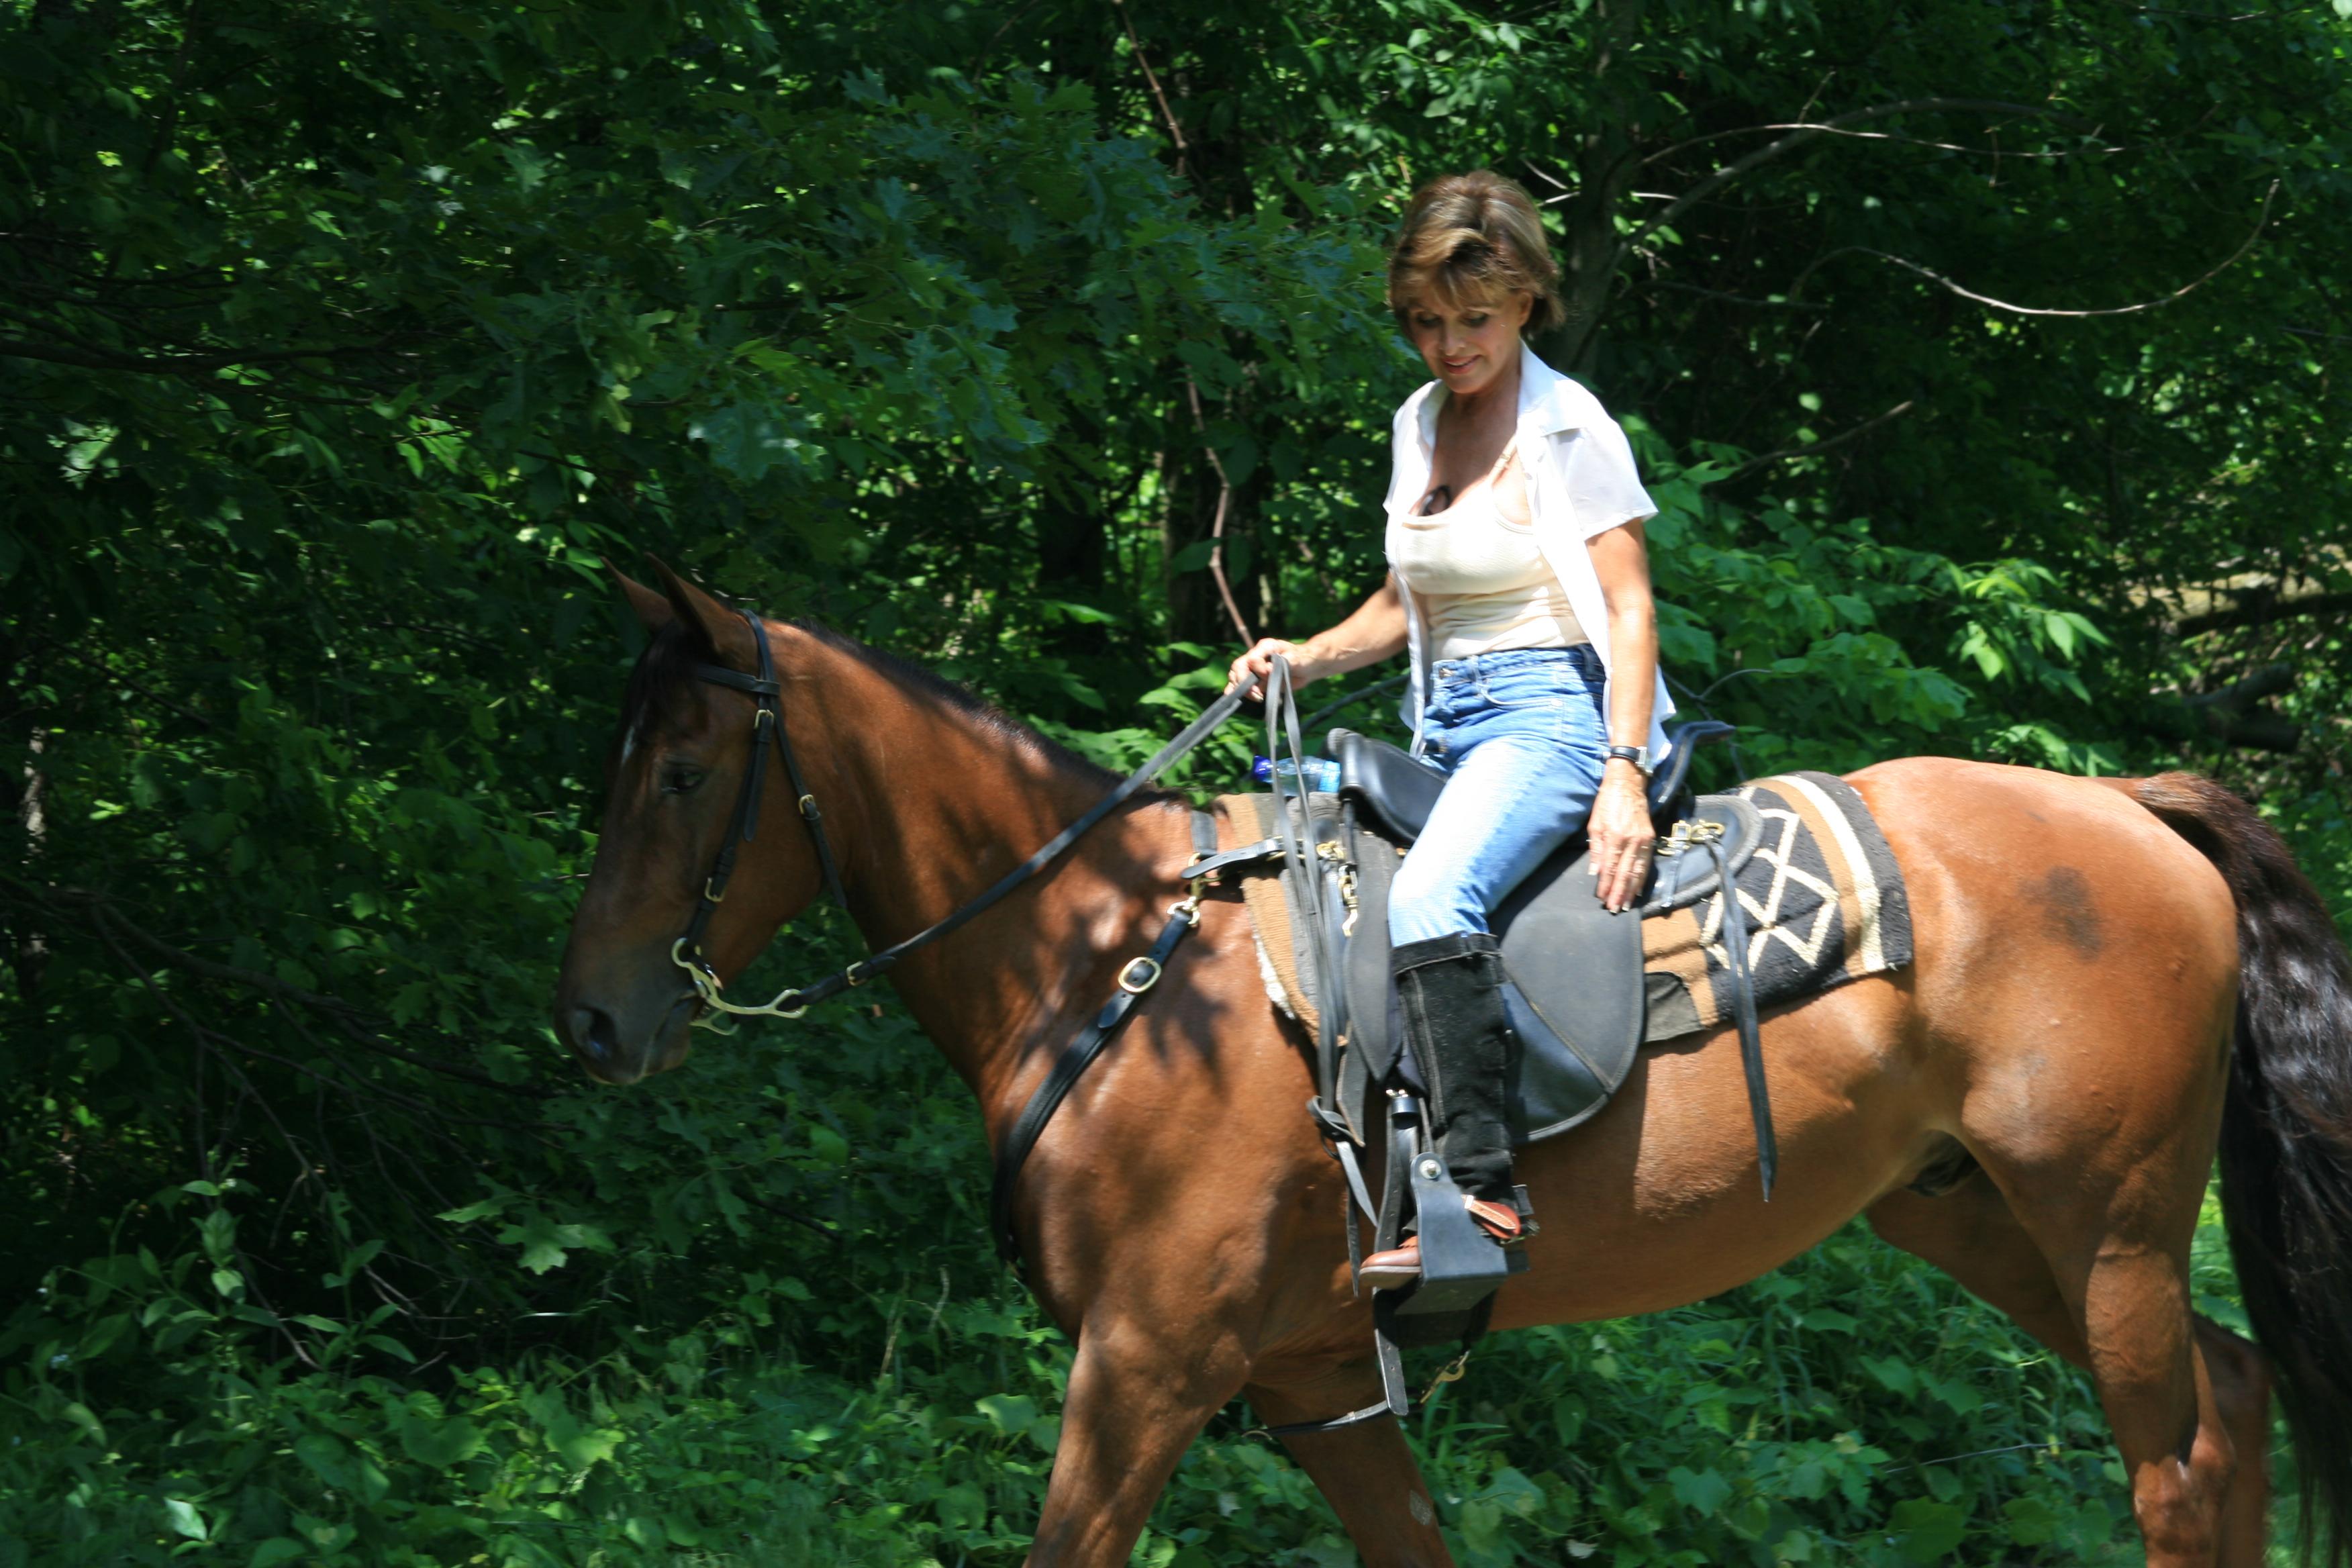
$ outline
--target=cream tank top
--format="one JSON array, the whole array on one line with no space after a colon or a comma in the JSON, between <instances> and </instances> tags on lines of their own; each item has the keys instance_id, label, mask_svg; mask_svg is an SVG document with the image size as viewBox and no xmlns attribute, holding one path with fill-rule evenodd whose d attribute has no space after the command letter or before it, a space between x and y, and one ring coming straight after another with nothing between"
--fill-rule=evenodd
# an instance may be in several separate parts
<instances>
[{"instance_id":1,"label":"cream tank top","mask_svg":"<svg viewBox=\"0 0 2352 1568\"><path fill-rule=\"evenodd\" d=\"M1406 508L1391 512L1385 545L1391 565L1419 597L1428 631L1429 658L1451 661L1512 649L1568 647L1589 642L1560 583L1540 554L1531 528L1507 521L1496 502L1494 484L1516 457L1516 441L1489 475L1443 512L1417 515Z\"/></svg>"}]
</instances>

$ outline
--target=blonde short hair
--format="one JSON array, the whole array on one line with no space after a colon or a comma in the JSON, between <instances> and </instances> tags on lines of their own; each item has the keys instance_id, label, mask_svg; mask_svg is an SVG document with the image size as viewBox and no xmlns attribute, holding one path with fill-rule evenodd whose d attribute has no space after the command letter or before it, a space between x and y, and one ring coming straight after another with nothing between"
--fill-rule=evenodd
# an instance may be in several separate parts
<instances>
[{"instance_id":1,"label":"blonde short hair","mask_svg":"<svg viewBox=\"0 0 2352 1568\"><path fill-rule=\"evenodd\" d=\"M1560 323L1566 315L1556 288L1559 274L1535 203L1517 183L1490 171L1481 170L1433 179L1416 191L1407 205L1402 226L1390 251L1387 300L1402 329L1414 301L1428 296L1448 304L1486 301L1522 292L1533 300L1525 332L1537 334Z\"/></svg>"}]
</instances>

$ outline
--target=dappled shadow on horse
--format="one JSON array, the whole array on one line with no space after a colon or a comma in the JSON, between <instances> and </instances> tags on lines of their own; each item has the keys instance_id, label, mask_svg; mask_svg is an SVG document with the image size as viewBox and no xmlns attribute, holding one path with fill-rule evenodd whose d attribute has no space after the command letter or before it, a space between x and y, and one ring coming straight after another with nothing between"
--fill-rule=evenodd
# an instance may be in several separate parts
<instances>
[{"instance_id":1,"label":"dappled shadow on horse","mask_svg":"<svg viewBox=\"0 0 2352 1568\"><path fill-rule=\"evenodd\" d=\"M2352 1500L2352 1320L2340 1297L2352 1253L2352 1023L2343 952L2321 904L2274 836L2235 797L2189 775L2105 782L1941 759L1909 759L1851 776L1903 870L1916 962L1765 1015L1761 1029L1780 1156L1773 1201L1761 1200L1738 1042L1724 1026L1643 1054L1609 1107L1573 1132L1523 1151L1517 1169L1548 1222L1495 1303L1495 1328L1622 1316L1704 1299L1778 1266L1863 1212L1888 1241L1934 1262L2093 1376L2119 1448L2151 1564L2260 1563L2272 1363L2293 1426L2304 1493L2331 1526ZM1266 1000L1248 913L1230 889L1205 896L1197 927L1041 1136L1013 1195L1011 1224L1041 1305L1076 1342L1060 1442L1031 1563L1123 1564L1179 1458L1210 1415L1242 1394L1271 1423L1316 1420L1378 1399L1368 1302L1350 1290L1339 1171L1300 1109L1314 1087L1304 1041ZM679 1064L689 1021L830 879L869 944L885 951L961 907L1090 807L1110 779L927 675L824 631L768 621L772 698L757 696L761 655L751 622L663 569L661 592L623 583L653 638L629 685L595 864L563 958L556 1026L592 1075L618 1083ZM887 978L975 1095L993 1144L1167 921L1197 842L1183 802L1146 794L1120 805L1041 875L874 979ZM1373 1565L1448 1563L1424 1482L1394 1421L1285 1439ZM2219 1142L2232 1247L2263 1354L2190 1310L2189 1247ZM793 765L753 763L763 704L789 736ZM740 847L717 901L705 895L728 843ZM760 830L740 842L739 796L756 795Z\"/></svg>"}]
</instances>

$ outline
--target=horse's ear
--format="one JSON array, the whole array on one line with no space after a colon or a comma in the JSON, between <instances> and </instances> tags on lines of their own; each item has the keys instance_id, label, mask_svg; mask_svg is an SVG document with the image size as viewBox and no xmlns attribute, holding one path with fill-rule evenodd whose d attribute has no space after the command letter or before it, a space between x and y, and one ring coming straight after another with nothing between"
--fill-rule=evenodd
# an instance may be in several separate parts
<instances>
[{"instance_id":1,"label":"horse's ear","mask_svg":"<svg viewBox=\"0 0 2352 1568\"><path fill-rule=\"evenodd\" d=\"M646 557L657 573L667 595L666 602L677 618L714 657L713 661L751 672L756 666L756 652L749 626L741 615L725 606L713 596L679 576L660 559Z\"/></svg>"},{"instance_id":2,"label":"horse's ear","mask_svg":"<svg viewBox=\"0 0 2352 1568\"><path fill-rule=\"evenodd\" d=\"M668 599L661 593L634 580L622 572L608 560L600 558L607 572L621 589L640 623L649 634L657 634L676 617L676 612Z\"/></svg>"}]
</instances>

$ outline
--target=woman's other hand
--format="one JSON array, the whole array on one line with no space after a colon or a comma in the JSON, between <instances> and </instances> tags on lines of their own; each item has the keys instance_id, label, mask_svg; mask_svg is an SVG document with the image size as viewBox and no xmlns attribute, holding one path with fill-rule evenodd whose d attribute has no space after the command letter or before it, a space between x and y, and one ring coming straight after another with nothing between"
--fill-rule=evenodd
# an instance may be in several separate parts
<instances>
[{"instance_id":1,"label":"woman's other hand","mask_svg":"<svg viewBox=\"0 0 2352 1568\"><path fill-rule=\"evenodd\" d=\"M1278 655L1288 660L1293 684L1301 686L1311 678L1307 650L1301 646L1281 638L1264 637L1234 661L1230 668L1227 690L1242 687L1248 700L1262 702L1265 699L1264 682L1270 677L1273 658Z\"/></svg>"},{"instance_id":2,"label":"woman's other hand","mask_svg":"<svg viewBox=\"0 0 2352 1568\"><path fill-rule=\"evenodd\" d=\"M1655 837L1641 772L1629 762L1612 758L1608 762L1589 824L1591 871L1597 877L1596 895L1612 913L1628 909L1639 899L1650 869Z\"/></svg>"}]
</instances>

